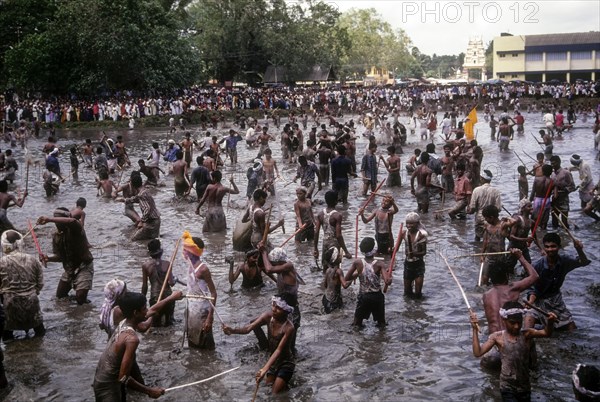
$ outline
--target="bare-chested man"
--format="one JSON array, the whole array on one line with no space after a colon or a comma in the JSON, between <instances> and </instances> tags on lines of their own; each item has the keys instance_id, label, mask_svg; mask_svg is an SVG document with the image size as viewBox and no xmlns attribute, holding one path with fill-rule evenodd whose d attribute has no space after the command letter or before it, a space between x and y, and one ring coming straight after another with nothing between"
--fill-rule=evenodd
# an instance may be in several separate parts
<instances>
[{"instance_id":1,"label":"bare-chested man","mask_svg":"<svg viewBox=\"0 0 600 402\"><path fill-rule=\"evenodd\" d=\"M550 177L552 173L552 165L543 165L542 170L543 176L535 176L532 188L532 192L530 199L533 203L532 220L537 221L539 213L542 213L542 217L540 218L539 227L544 230L546 229L550 214L551 203L549 190L553 183L552 179ZM548 196L544 205L544 200L547 194ZM541 210L543 205L543 211Z\"/></svg>"},{"instance_id":2,"label":"bare-chested man","mask_svg":"<svg viewBox=\"0 0 600 402\"><path fill-rule=\"evenodd\" d=\"M203 166L207 168L209 172L213 172L217 170L217 165L214 152L210 149L205 152L203 162L202 161Z\"/></svg>"},{"instance_id":3,"label":"bare-chested man","mask_svg":"<svg viewBox=\"0 0 600 402\"><path fill-rule=\"evenodd\" d=\"M268 128L269 127L265 126L264 126L262 130L261 134L258 135L257 142L258 142L260 147L259 152L257 156L258 159L260 159L264 153L265 150L269 148L269 141L273 141L276 139L268 133Z\"/></svg>"},{"instance_id":4,"label":"bare-chested man","mask_svg":"<svg viewBox=\"0 0 600 402\"><path fill-rule=\"evenodd\" d=\"M388 176L386 182L387 187L401 187L401 178L400 173L401 165L401 161L400 157L396 153L396 147L392 145L392 146L387 147L388 155L387 161L382 155L378 158L383 162L385 167L388 172Z\"/></svg>"},{"instance_id":5,"label":"bare-chested man","mask_svg":"<svg viewBox=\"0 0 600 402\"><path fill-rule=\"evenodd\" d=\"M123 184L117 188L115 194L115 198L121 192L124 199L128 199L138 194L139 190L133 186L130 179L127 183ZM141 219L139 215L135 209L132 202L125 202L124 212L123 214L135 223L137 224ZM139 171L131 171L131 177L140 175Z\"/></svg>"},{"instance_id":6,"label":"bare-chested man","mask_svg":"<svg viewBox=\"0 0 600 402\"><path fill-rule=\"evenodd\" d=\"M227 229L226 220L222 205L222 200L226 194L239 194L239 191L232 177L230 178L230 182L233 188L226 187L221 184L222 174L219 170L212 172L212 177L213 183L208 186L204 194L197 207L196 212L198 215L202 205L206 202L208 203L208 209L203 226L203 232L219 232Z\"/></svg>"},{"instance_id":7,"label":"bare-chested man","mask_svg":"<svg viewBox=\"0 0 600 402\"><path fill-rule=\"evenodd\" d=\"M27 191L24 192L22 197L18 197L18 198L11 194L7 194L8 188L8 182L5 180L0 180L0 234L7 230L13 230L15 229L11 222L7 219L7 208L14 206L18 206L20 209L23 205L25 200L28 194Z\"/></svg>"},{"instance_id":8,"label":"bare-chested man","mask_svg":"<svg viewBox=\"0 0 600 402\"><path fill-rule=\"evenodd\" d=\"M267 190L269 193L274 194L275 189L274 180L279 176L279 172L276 161L272 156L272 150L268 147L264 152L264 157L262 161L263 169L263 183L269 183Z\"/></svg>"},{"instance_id":9,"label":"bare-chested man","mask_svg":"<svg viewBox=\"0 0 600 402\"><path fill-rule=\"evenodd\" d=\"M508 273L504 264L495 264L490 266L489 273L492 287L483 294L482 299L488 326L488 334L506 329L504 323L499 313L501 307L508 301L518 301L521 293L533 285L538 280L539 276L531 264L525 258L520 249L511 249L511 256L518 260L526 271L528 276L521 280L516 282L509 283L508 277ZM500 357L498 353L490 353L481 360L481 366L488 368L499 367Z\"/></svg>"},{"instance_id":10,"label":"bare-chested man","mask_svg":"<svg viewBox=\"0 0 600 402\"><path fill-rule=\"evenodd\" d=\"M335 209L338 200L337 193L331 190L326 192L325 196L325 200L327 207L322 210L318 215L315 224L314 249L313 254L316 260L319 256L318 244L319 238L319 234L321 227L323 228L322 263L322 268L325 272L329 266L329 262L324 258L325 251L332 247L341 248L344 252L345 258L353 258L346 246L341 227L343 218L342 214Z\"/></svg>"},{"instance_id":11,"label":"bare-chested man","mask_svg":"<svg viewBox=\"0 0 600 402\"><path fill-rule=\"evenodd\" d=\"M117 189L114 183L109 177L108 172L103 170L99 172L99 179L100 179L97 183L97 195L106 198L113 198L113 191Z\"/></svg>"},{"instance_id":12,"label":"bare-chested man","mask_svg":"<svg viewBox=\"0 0 600 402\"><path fill-rule=\"evenodd\" d=\"M380 254L391 255L392 250L394 243L393 236L391 230L393 219L393 215L398 212L398 208L392 196L390 195L385 195L382 200L381 207L373 212L367 217L364 216L364 209L359 209L359 215L365 224L375 219L375 237L377 244L377 253Z\"/></svg>"},{"instance_id":13,"label":"bare-chested man","mask_svg":"<svg viewBox=\"0 0 600 402\"><path fill-rule=\"evenodd\" d=\"M280 219L275 225L269 225L267 229L267 216L263 207L266 201L267 193L261 189L256 189L253 193L252 197L253 197L254 204L248 208L242 219L242 222L246 222L251 221L252 225L251 239L251 243L253 247L257 248L259 242L261 242L264 236L265 228L269 234L284 224L284 218ZM270 244L268 243L264 245L268 249L270 248Z\"/></svg>"},{"instance_id":14,"label":"bare-chested man","mask_svg":"<svg viewBox=\"0 0 600 402\"><path fill-rule=\"evenodd\" d=\"M418 207L418 212L427 213L429 208L429 188L436 187L444 190L442 187L432 184L431 177L433 172L427 165L429 158L429 154L424 151L421 155L421 164L416 168L411 177L411 193L415 195ZM418 186L416 191L414 185L416 179Z\"/></svg>"},{"instance_id":15,"label":"bare-chested man","mask_svg":"<svg viewBox=\"0 0 600 402\"><path fill-rule=\"evenodd\" d=\"M172 166L174 176L174 180L175 194L180 197L189 194L191 189L190 182L188 174L188 165L183 159L183 150L176 150L176 160Z\"/></svg>"},{"instance_id":16,"label":"bare-chested man","mask_svg":"<svg viewBox=\"0 0 600 402\"><path fill-rule=\"evenodd\" d=\"M180 145L183 151L184 156L184 160L188 167L189 168L191 164L193 156L193 147L196 142L195 140L191 139L191 135L189 131L185 133L185 138L181 141Z\"/></svg>"},{"instance_id":17,"label":"bare-chested man","mask_svg":"<svg viewBox=\"0 0 600 402\"><path fill-rule=\"evenodd\" d=\"M452 153L452 145L446 143L443 147L444 155L441 159L442 167L442 175L441 182L445 192L450 194L454 192L454 179L453 175L454 167L454 159Z\"/></svg>"},{"instance_id":18,"label":"bare-chested man","mask_svg":"<svg viewBox=\"0 0 600 402\"><path fill-rule=\"evenodd\" d=\"M296 189L297 200L294 204L294 210L296 217L296 230L303 228L295 237L295 241L301 242L304 241L312 241L314 238L314 231L315 229L314 224L315 220L312 209L312 201L307 198L308 191L305 187L301 186Z\"/></svg>"}]
</instances>

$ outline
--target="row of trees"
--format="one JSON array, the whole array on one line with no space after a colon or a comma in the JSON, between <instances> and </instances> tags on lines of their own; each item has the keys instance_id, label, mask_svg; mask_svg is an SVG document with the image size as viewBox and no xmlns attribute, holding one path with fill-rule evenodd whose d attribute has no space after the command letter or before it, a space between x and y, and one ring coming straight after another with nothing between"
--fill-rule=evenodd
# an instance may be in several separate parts
<instances>
[{"instance_id":1,"label":"row of trees","mask_svg":"<svg viewBox=\"0 0 600 402\"><path fill-rule=\"evenodd\" d=\"M340 80L361 79L366 69L373 66L386 68L398 77L451 76L462 63L462 56L429 56L421 54L402 29L395 30L372 9L354 9L342 14L329 3L318 0L303 0L292 2L280 0L74 0L4 0L0 6L0 88L63 94L69 93L92 94L123 89L143 91L156 90L169 90L211 80L255 83L262 81L262 75L268 65L285 66L292 81L300 78L315 65L332 66Z\"/></svg>"}]
</instances>

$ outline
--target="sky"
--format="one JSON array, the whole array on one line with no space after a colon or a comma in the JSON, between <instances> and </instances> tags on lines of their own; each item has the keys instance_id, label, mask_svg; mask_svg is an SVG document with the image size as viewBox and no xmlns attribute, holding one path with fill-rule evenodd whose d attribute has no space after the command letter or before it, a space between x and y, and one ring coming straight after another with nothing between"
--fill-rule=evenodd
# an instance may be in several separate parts
<instances>
[{"instance_id":1,"label":"sky","mask_svg":"<svg viewBox=\"0 0 600 402\"><path fill-rule=\"evenodd\" d=\"M470 38L482 37L485 46L502 32L518 35L577 32L600 31L600 0L564 1L545 0L531 1L489 1L483 0L429 1L387 0L364 1L360 0L323 0L344 12L352 8L375 8L382 19L390 23L394 29L403 28L417 48L424 54L453 55L465 52Z\"/></svg>"}]
</instances>

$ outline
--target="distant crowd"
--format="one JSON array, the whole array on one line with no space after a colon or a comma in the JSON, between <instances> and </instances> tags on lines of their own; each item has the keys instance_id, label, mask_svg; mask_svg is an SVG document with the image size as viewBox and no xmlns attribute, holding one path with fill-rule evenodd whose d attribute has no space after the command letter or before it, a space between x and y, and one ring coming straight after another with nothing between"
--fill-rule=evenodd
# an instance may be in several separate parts
<instances>
[{"instance_id":1,"label":"distant crowd","mask_svg":"<svg viewBox=\"0 0 600 402\"><path fill-rule=\"evenodd\" d=\"M436 103L441 104L479 101L484 102L503 100L508 101L527 98L537 101L579 101L598 97L600 93L600 82L587 82L579 81L575 83L539 83L517 82L497 84L461 85L449 85L445 86L417 83L406 86L372 87L349 87L331 86L327 88L303 87L255 87L236 88L196 86L166 94L141 95L127 90L96 97L51 97L46 99L36 96L21 96L15 93L6 93L0 97L0 121L16 125L22 120L43 123L88 122L92 121L137 119L152 116L176 116L189 114L237 110L272 110L301 108L305 110L318 110L324 112L341 109L356 113L382 105L408 110L424 103Z\"/></svg>"}]
</instances>

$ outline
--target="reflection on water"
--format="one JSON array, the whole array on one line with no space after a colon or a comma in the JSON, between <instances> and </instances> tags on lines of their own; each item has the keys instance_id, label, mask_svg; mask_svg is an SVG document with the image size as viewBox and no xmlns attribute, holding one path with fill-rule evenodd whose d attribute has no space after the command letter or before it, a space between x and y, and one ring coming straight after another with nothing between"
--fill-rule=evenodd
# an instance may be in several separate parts
<instances>
[{"instance_id":1,"label":"reflection on water","mask_svg":"<svg viewBox=\"0 0 600 402\"><path fill-rule=\"evenodd\" d=\"M303 315L298 341L298 362L288 397L295 400L454 400L487 400L499 398L496 375L480 371L478 360L472 357L468 315L462 298L437 251L450 257L479 251L480 245L473 244L473 218L463 221L435 220L433 212L422 219L431 237L427 258L423 301L406 300L402 294L402 258L396 267L395 281L386 296L387 329L380 331L369 320L365 329L358 331L351 327L358 285L343 291L346 308L329 316L321 315L321 274L315 270L311 244L288 244L287 252L308 285L300 287L300 304ZM128 242L133 230L129 220L122 215L123 205L97 198L93 173L82 167L78 179L63 184L58 197L47 199L42 196L41 168L32 166L29 183L30 196L22 210L10 210L11 221L19 228L60 206L73 207L77 198L83 195L88 200L86 228L95 259L95 277L89 305L81 307L67 301L55 301L54 292L62 270L59 264L48 264L41 299L48 333L44 339L30 339L6 344L5 362L9 378L16 385L10 399L72 401L93 400L91 385L97 360L106 344L106 337L97 324L104 283L115 277L127 279L129 290L141 289L141 263L146 257L145 244ZM225 337L215 320L216 352L180 349L182 336L183 301L176 306L177 323L174 328L159 328L144 336L137 356L147 383L168 387L204 378L238 365L242 366L235 374L223 376L209 383L168 393L160 400L250 400L254 389L254 374L269 357L257 349L254 335ZM206 244L205 257L211 269L219 294L217 306L222 319L231 326L244 325L267 308L276 285L269 281L261 291L243 291L228 284L225 256L234 255L239 262L244 256L231 250L231 229L245 205L245 171L256 152L240 145L239 166L224 168L224 178L232 173L242 193L232 197L227 213L228 233L201 235L202 218L195 215L192 200L175 200L172 177L163 177L154 194L162 216L161 238L167 259L184 229L203 237ZM552 339L539 341L540 367L532 382L534 397L550 400L564 400L572 397L569 375L577 363L597 363L600 332L598 300L587 293L586 287L598 280L596 260L590 266L570 273L563 288L566 301L580 329L571 334L556 334ZM493 184L502 190L503 201L508 211L517 211L518 198L516 167L519 161L513 152L499 153L497 143L490 141L486 124L478 122L479 140L485 152L483 167L494 172ZM591 125L579 125L554 146L567 168L570 155L576 152L591 164L596 180L600 171L592 145ZM106 133L111 137L123 135L134 165L149 154L151 140L165 144L165 129L149 129ZM476 287L478 260L460 259L452 263L474 309L482 316L481 291ZM281 244L294 228L294 184L286 187L279 181L280 203L279 207L286 221L287 236L278 230L270 236L274 244ZM582 240L590 257L600 255L597 227L578 212L572 212L572 218L581 228L573 233ZM416 202L408 190L409 179L403 171L403 187L392 191L400 210L394 222L394 234L406 213L416 209ZM340 208L344 217L343 232L349 249L353 252L355 215L364 198L355 195L347 208ZM510 147L532 166L524 151L533 156L540 149L529 134L515 137ZM96 131L59 132L61 146L99 137ZM50 252L52 225L36 228L42 248ZM527 131L537 132L541 126L540 115L525 114ZM424 148L417 136L410 136L402 159L404 163L415 147ZM41 159L42 139L28 144L35 161ZM278 166L288 181L296 175L294 165ZM173 269L180 278L187 268L179 256ZM374 227L361 224L359 236L373 235ZM578 196L571 194L571 206L574 211L580 211ZM351 194L359 194L359 180L351 182ZM360 137L357 147L361 157L367 141ZM60 167L69 174L68 161L64 155ZM259 399L269 398L266 387L259 390ZM568 252L573 252L570 239L562 237ZM433 200L431 211L440 210L440 200ZM279 145L273 145L275 159L280 160ZM130 394L131 400L146 400L144 395ZM349 268L350 260L343 261L344 272ZM16 184L24 190L24 177ZM324 207L318 203L315 214ZM534 259L540 254L532 248ZM23 151L16 149L18 159Z\"/></svg>"}]
</instances>

